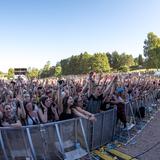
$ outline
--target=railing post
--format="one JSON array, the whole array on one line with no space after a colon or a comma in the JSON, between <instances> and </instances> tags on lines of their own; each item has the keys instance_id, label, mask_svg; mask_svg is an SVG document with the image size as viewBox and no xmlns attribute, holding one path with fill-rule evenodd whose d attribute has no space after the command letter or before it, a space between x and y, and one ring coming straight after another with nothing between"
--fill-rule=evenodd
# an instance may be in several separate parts
<instances>
[{"instance_id":1,"label":"railing post","mask_svg":"<svg viewBox=\"0 0 160 160\"><path fill-rule=\"evenodd\" d=\"M3 140L1 130L0 132L0 141L3 152L5 159L6 160L8 160L8 158L5 148Z\"/></svg>"},{"instance_id":2,"label":"railing post","mask_svg":"<svg viewBox=\"0 0 160 160\"><path fill-rule=\"evenodd\" d=\"M58 124L55 124L57 134L60 145L60 148L63 155L64 159L66 158L64 150L64 148L60 134L59 127L58 129Z\"/></svg>"},{"instance_id":3,"label":"railing post","mask_svg":"<svg viewBox=\"0 0 160 160\"><path fill-rule=\"evenodd\" d=\"M95 128L93 123L91 123L91 149L93 149L93 142L94 132L94 128Z\"/></svg>"},{"instance_id":4,"label":"railing post","mask_svg":"<svg viewBox=\"0 0 160 160\"><path fill-rule=\"evenodd\" d=\"M91 160L91 157L88 145L87 140L84 129L81 117L80 119L79 119L82 131L85 143L86 147L89 157L90 160Z\"/></svg>"},{"instance_id":5,"label":"railing post","mask_svg":"<svg viewBox=\"0 0 160 160\"><path fill-rule=\"evenodd\" d=\"M135 125L136 123L135 117L134 113L133 108L130 102L129 103L130 110L131 112L132 117L133 115L133 121ZM139 108L139 107L138 106L138 108Z\"/></svg>"},{"instance_id":6,"label":"railing post","mask_svg":"<svg viewBox=\"0 0 160 160\"><path fill-rule=\"evenodd\" d=\"M117 115L116 117L117 110L117 106L116 108L113 108L113 123L114 127L113 125L112 136L112 141L114 136L115 138L115 134L116 124L117 118L116 120Z\"/></svg>"},{"instance_id":7,"label":"railing post","mask_svg":"<svg viewBox=\"0 0 160 160\"><path fill-rule=\"evenodd\" d=\"M48 159L46 158L47 156L47 148L48 150L47 146L48 148L47 144L48 144L46 140L46 129L45 129L43 124L40 124L40 132L42 140L42 143L44 144L42 144L44 152L43 157L44 160Z\"/></svg>"},{"instance_id":8,"label":"railing post","mask_svg":"<svg viewBox=\"0 0 160 160\"><path fill-rule=\"evenodd\" d=\"M74 128L75 136L75 143L77 143L77 138L78 140L77 136L78 138L77 131L77 119L75 119L74 124L75 128L74 126L75 130Z\"/></svg>"},{"instance_id":9,"label":"railing post","mask_svg":"<svg viewBox=\"0 0 160 160\"><path fill-rule=\"evenodd\" d=\"M32 138L31 137L29 128L26 128L28 140L29 140L29 144L31 149L32 156L34 160L37 160L35 150L32 142Z\"/></svg>"},{"instance_id":10,"label":"railing post","mask_svg":"<svg viewBox=\"0 0 160 160\"><path fill-rule=\"evenodd\" d=\"M102 144L103 144L102 140L104 135L103 136L104 130L103 132L104 128L104 116L106 112L102 112L101 114L102 118L102 122L101 133L101 141L100 139L101 143Z\"/></svg>"}]
</instances>

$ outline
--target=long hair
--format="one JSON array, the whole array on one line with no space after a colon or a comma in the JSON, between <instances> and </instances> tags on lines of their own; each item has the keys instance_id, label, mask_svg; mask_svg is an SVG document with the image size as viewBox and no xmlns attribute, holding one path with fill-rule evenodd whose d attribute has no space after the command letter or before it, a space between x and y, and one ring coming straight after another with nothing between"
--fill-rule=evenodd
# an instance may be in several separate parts
<instances>
[{"instance_id":1,"label":"long hair","mask_svg":"<svg viewBox=\"0 0 160 160\"><path fill-rule=\"evenodd\" d=\"M66 112L68 106L68 102L67 104L69 98L68 95L66 98L65 96L62 103L63 105L63 112Z\"/></svg>"}]
</instances>

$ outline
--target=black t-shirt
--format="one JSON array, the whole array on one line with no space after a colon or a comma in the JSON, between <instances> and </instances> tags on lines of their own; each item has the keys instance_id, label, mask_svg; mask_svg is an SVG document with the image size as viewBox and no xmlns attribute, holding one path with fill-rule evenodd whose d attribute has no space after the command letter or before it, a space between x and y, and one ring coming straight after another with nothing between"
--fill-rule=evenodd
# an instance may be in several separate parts
<instances>
[{"instance_id":1,"label":"black t-shirt","mask_svg":"<svg viewBox=\"0 0 160 160\"><path fill-rule=\"evenodd\" d=\"M113 108L113 105L108 102L103 102L101 105L100 110L105 111L106 111Z\"/></svg>"},{"instance_id":2,"label":"black t-shirt","mask_svg":"<svg viewBox=\"0 0 160 160\"><path fill-rule=\"evenodd\" d=\"M100 107L103 100L103 94L100 95L96 97L93 95L92 94L89 98L88 96L87 110L89 112L94 114L99 112L100 111Z\"/></svg>"},{"instance_id":3,"label":"black t-shirt","mask_svg":"<svg viewBox=\"0 0 160 160\"><path fill-rule=\"evenodd\" d=\"M75 116L73 112L73 108L77 108L73 105L71 107L70 105L71 113L67 113L67 107L64 107L64 109L60 116L60 120L65 120L74 118Z\"/></svg>"},{"instance_id":4,"label":"black t-shirt","mask_svg":"<svg viewBox=\"0 0 160 160\"><path fill-rule=\"evenodd\" d=\"M88 96L88 100L92 100L91 99L95 101L99 101L103 100L103 94L100 95L96 97L92 94L91 94L89 98Z\"/></svg>"},{"instance_id":5,"label":"black t-shirt","mask_svg":"<svg viewBox=\"0 0 160 160\"><path fill-rule=\"evenodd\" d=\"M52 107L55 107L54 103L53 105L51 105L48 109L47 113L48 117L48 122L51 122L55 121L55 115L52 110ZM58 111L57 112L58 114Z\"/></svg>"},{"instance_id":6,"label":"black t-shirt","mask_svg":"<svg viewBox=\"0 0 160 160\"><path fill-rule=\"evenodd\" d=\"M69 114L69 113L62 112L60 116L60 120L65 120L74 118L74 114L73 113Z\"/></svg>"}]
</instances>

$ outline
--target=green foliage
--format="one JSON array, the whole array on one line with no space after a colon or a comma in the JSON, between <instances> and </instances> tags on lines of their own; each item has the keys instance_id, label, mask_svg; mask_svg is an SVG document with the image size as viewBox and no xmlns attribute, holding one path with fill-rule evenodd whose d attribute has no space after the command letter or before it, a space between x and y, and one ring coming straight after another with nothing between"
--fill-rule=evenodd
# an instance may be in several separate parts
<instances>
[{"instance_id":1,"label":"green foliage","mask_svg":"<svg viewBox=\"0 0 160 160\"><path fill-rule=\"evenodd\" d=\"M55 68L54 72L54 76L59 77L60 77L62 73L62 69L60 65L57 65Z\"/></svg>"},{"instance_id":2,"label":"green foliage","mask_svg":"<svg viewBox=\"0 0 160 160\"><path fill-rule=\"evenodd\" d=\"M39 76L39 70L36 68L30 68L29 67L28 72L27 74L28 78L33 79L34 78L38 78Z\"/></svg>"},{"instance_id":3,"label":"green foliage","mask_svg":"<svg viewBox=\"0 0 160 160\"><path fill-rule=\"evenodd\" d=\"M79 55L73 56L69 58L61 60L60 64L61 64L62 69L62 73L63 75L76 74L85 74L89 72L91 70L90 59L93 56L91 55L86 52L83 55L82 53Z\"/></svg>"},{"instance_id":4,"label":"green foliage","mask_svg":"<svg viewBox=\"0 0 160 160\"><path fill-rule=\"evenodd\" d=\"M90 59L91 70L98 72L102 72L100 71L105 72L109 72L110 71L110 67L108 61L108 59L105 53L97 53L93 55Z\"/></svg>"},{"instance_id":5,"label":"green foliage","mask_svg":"<svg viewBox=\"0 0 160 160\"><path fill-rule=\"evenodd\" d=\"M145 61L146 68L151 68L151 67L159 69L157 68L160 68L160 38L152 32L150 32L149 34L148 32L147 38L144 42L144 55L146 58L146 63Z\"/></svg>"},{"instance_id":6,"label":"green foliage","mask_svg":"<svg viewBox=\"0 0 160 160\"><path fill-rule=\"evenodd\" d=\"M113 64L112 63L112 56L108 51L106 54L107 58L108 56L108 61L110 65L111 68Z\"/></svg>"},{"instance_id":7,"label":"green foliage","mask_svg":"<svg viewBox=\"0 0 160 160\"><path fill-rule=\"evenodd\" d=\"M143 65L144 61L142 56L143 55L139 54L138 59L138 65L144 66Z\"/></svg>"},{"instance_id":8,"label":"green foliage","mask_svg":"<svg viewBox=\"0 0 160 160\"><path fill-rule=\"evenodd\" d=\"M117 70L121 70L121 67L124 68L124 66L127 66L128 68L133 65L135 64L134 59L132 55L129 55L125 53L120 54L116 51L114 51L113 53L112 51L111 59L111 63L110 65L113 69L119 71Z\"/></svg>"},{"instance_id":9,"label":"green foliage","mask_svg":"<svg viewBox=\"0 0 160 160\"><path fill-rule=\"evenodd\" d=\"M8 71L7 77L8 79L12 79L14 76L14 69L13 68L9 68Z\"/></svg>"},{"instance_id":10,"label":"green foliage","mask_svg":"<svg viewBox=\"0 0 160 160\"><path fill-rule=\"evenodd\" d=\"M39 77L41 78L54 77L52 76L60 77L62 73L62 70L61 63L57 63L57 65L55 66L51 66L51 65L50 61L46 61L48 62L44 65L43 70L42 68L39 72ZM64 65L66 68L65 62Z\"/></svg>"},{"instance_id":11,"label":"green foliage","mask_svg":"<svg viewBox=\"0 0 160 160\"><path fill-rule=\"evenodd\" d=\"M122 65L119 69L120 72L128 72L129 71L129 67L125 65L123 67Z\"/></svg>"},{"instance_id":12,"label":"green foliage","mask_svg":"<svg viewBox=\"0 0 160 160\"><path fill-rule=\"evenodd\" d=\"M51 62L49 61L48 60L41 71L40 69L40 74L39 74L41 78L45 78L50 77L54 75L54 67L51 67Z\"/></svg>"},{"instance_id":13,"label":"green foliage","mask_svg":"<svg viewBox=\"0 0 160 160\"><path fill-rule=\"evenodd\" d=\"M80 61L79 66L79 74L86 74L90 71L91 71L90 57L91 59L92 55L91 55L86 52L85 51L83 55L82 52L79 56L79 63Z\"/></svg>"},{"instance_id":14,"label":"green foliage","mask_svg":"<svg viewBox=\"0 0 160 160\"><path fill-rule=\"evenodd\" d=\"M79 66L80 68L79 56L73 56L70 58L69 65L69 73L74 75L79 74Z\"/></svg>"},{"instance_id":15,"label":"green foliage","mask_svg":"<svg viewBox=\"0 0 160 160\"><path fill-rule=\"evenodd\" d=\"M70 73L69 62L70 62L70 58L66 58L68 59L64 59L60 61L60 62L62 69L62 75L66 75Z\"/></svg>"},{"instance_id":16,"label":"green foliage","mask_svg":"<svg viewBox=\"0 0 160 160\"><path fill-rule=\"evenodd\" d=\"M129 67L133 65L134 65L134 59L132 55L129 55L125 53L124 53L120 55L120 60L121 66L125 66L125 65Z\"/></svg>"},{"instance_id":17,"label":"green foliage","mask_svg":"<svg viewBox=\"0 0 160 160\"><path fill-rule=\"evenodd\" d=\"M49 70L51 66L51 62L49 61L48 60L44 66L43 70L45 71L49 71Z\"/></svg>"},{"instance_id":18,"label":"green foliage","mask_svg":"<svg viewBox=\"0 0 160 160\"><path fill-rule=\"evenodd\" d=\"M55 66L51 66L51 62L47 61L43 68L44 69L39 70L35 68L29 68L28 73L28 77L31 78L38 78L36 77L45 78L54 76L59 77L62 75L82 74L86 74L91 71L102 72L109 72L110 70L124 72L128 72L131 68L131 70L138 69L146 67L147 69L152 68L160 68L160 38L152 32L151 32L147 34L147 39L145 39L143 49L144 47L144 54L145 58L144 60L141 54L139 54L139 56L135 58L130 54L128 54L124 53L120 54L116 51L115 51L111 53L107 52L108 53L97 53L93 55L90 54L86 52L82 53L79 55L72 56L68 58L64 59L63 59ZM7 75L8 79L13 78L14 76L14 69L10 68ZM0 72L0 76L4 76L2 72Z\"/></svg>"},{"instance_id":19,"label":"green foliage","mask_svg":"<svg viewBox=\"0 0 160 160\"><path fill-rule=\"evenodd\" d=\"M0 77L3 77L3 73L4 72L0 71Z\"/></svg>"},{"instance_id":20,"label":"green foliage","mask_svg":"<svg viewBox=\"0 0 160 160\"><path fill-rule=\"evenodd\" d=\"M97 53L93 55L91 55L86 52L83 55L82 53L79 55L73 56L67 59L61 60L60 64L61 64L62 69L62 73L63 75L80 74L86 74L90 71L93 70L97 72L102 72L100 71L106 72L110 70L110 68L106 54L102 53Z\"/></svg>"},{"instance_id":21,"label":"green foliage","mask_svg":"<svg viewBox=\"0 0 160 160\"><path fill-rule=\"evenodd\" d=\"M121 65L120 62L121 64L120 60L120 56L117 51L113 51L115 52L112 52L112 62L111 67L116 70L118 70Z\"/></svg>"},{"instance_id":22,"label":"green foliage","mask_svg":"<svg viewBox=\"0 0 160 160\"><path fill-rule=\"evenodd\" d=\"M143 49L144 47L144 54L146 57L150 55L148 55L150 51L151 50L152 50L156 48L159 48L160 46L160 38L152 32L149 32L147 35L147 39L145 39Z\"/></svg>"},{"instance_id":23,"label":"green foliage","mask_svg":"<svg viewBox=\"0 0 160 160\"><path fill-rule=\"evenodd\" d=\"M78 74L85 74L89 72L89 71L104 72L108 72L110 71L110 67L114 69L112 70L121 70L121 67L124 68L124 66L128 66L128 70L129 68L129 67L135 64L134 59L131 55L125 54L127 53L120 54L116 51L114 51L111 55L109 52L105 53L97 53L93 55L91 55L86 52L82 54L82 53L79 55L73 56L69 58L61 60L62 73L63 75Z\"/></svg>"},{"instance_id":24,"label":"green foliage","mask_svg":"<svg viewBox=\"0 0 160 160\"><path fill-rule=\"evenodd\" d=\"M154 68L158 68L156 69L160 68L160 48L156 48L151 50L150 50L148 54L149 55L148 58L147 58L145 63L146 67L147 69L148 67L148 69L153 67Z\"/></svg>"},{"instance_id":25,"label":"green foliage","mask_svg":"<svg viewBox=\"0 0 160 160\"><path fill-rule=\"evenodd\" d=\"M134 62L137 67L139 65L139 61L137 56L135 59L134 57Z\"/></svg>"}]
</instances>

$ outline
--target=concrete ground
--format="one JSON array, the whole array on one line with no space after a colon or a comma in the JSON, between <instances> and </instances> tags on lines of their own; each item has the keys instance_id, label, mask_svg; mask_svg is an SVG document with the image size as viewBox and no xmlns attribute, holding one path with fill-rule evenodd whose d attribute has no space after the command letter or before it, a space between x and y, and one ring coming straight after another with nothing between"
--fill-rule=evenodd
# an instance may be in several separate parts
<instances>
[{"instance_id":1,"label":"concrete ground","mask_svg":"<svg viewBox=\"0 0 160 160\"><path fill-rule=\"evenodd\" d=\"M119 150L127 154L134 156L138 155L147 150L157 143L159 142L160 143L160 111L159 111L144 129L144 130L137 135L135 139L135 141L136 143L129 144L126 146L120 147ZM158 145L148 152L141 156L137 157L137 159L144 160L160 160L160 145L159 143Z\"/></svg>"}]
</instances>

